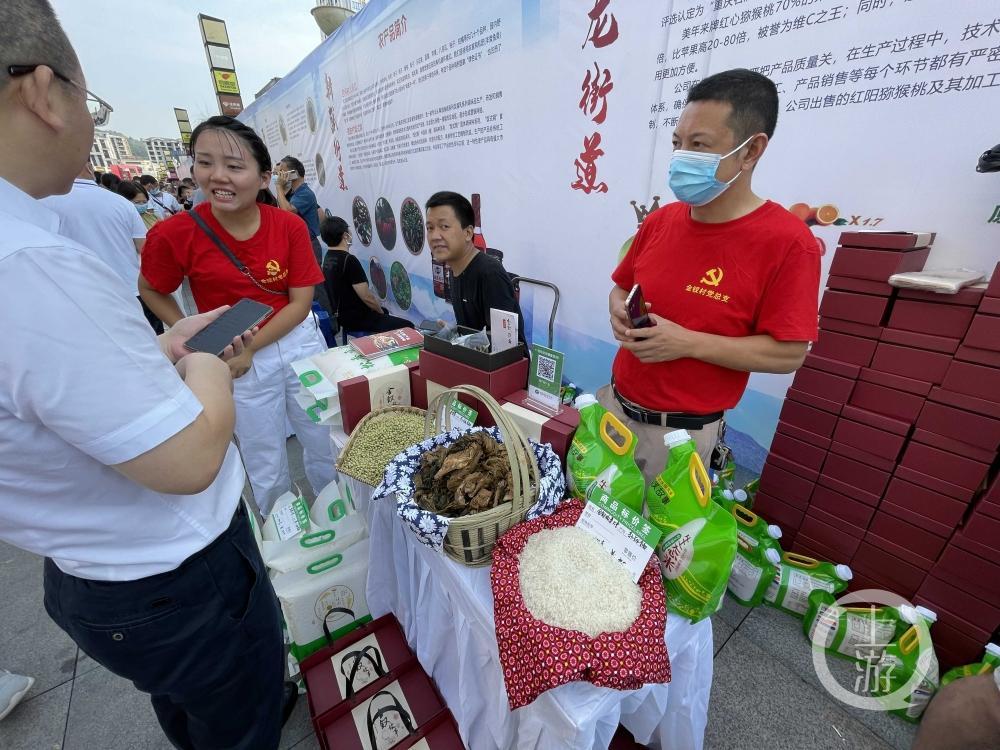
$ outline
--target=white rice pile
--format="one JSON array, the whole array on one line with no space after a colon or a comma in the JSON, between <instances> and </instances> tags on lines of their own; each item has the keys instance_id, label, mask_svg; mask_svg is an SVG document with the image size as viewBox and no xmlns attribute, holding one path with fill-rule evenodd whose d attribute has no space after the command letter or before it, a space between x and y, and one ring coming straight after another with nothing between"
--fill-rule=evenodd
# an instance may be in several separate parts
<instances>
[{"instance_id":1,"label":"white rice pile","mask_svg":"<svg viewBox=\"0 0 1000 750\"><path fill-rule=\"evenodd\" d=\"M605 632L620 632L628 629L640 614L642 594L640 589L623 566L616 560L586 531L573 527L541 530L529 538L519 558L519 586L527 608L534 617L552 626L579 631L593 637Z\"/></svg>"}]
</instances>

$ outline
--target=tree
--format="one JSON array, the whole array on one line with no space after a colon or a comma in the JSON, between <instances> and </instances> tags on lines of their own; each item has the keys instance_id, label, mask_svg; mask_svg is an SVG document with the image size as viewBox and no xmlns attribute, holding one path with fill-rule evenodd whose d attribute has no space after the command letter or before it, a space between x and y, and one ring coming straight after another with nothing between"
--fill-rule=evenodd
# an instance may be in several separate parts
<instances>
[{"instance_id":1,"label":"tree","mask_svg":"<svg viewBox=\"0 0 1000 750\"><path fill-rule=\"evenodd\" d=\"M149 155L148 150L144 142L136 138L128 137L128 141L133 154L140 159L148 159Z\"/></svg>"}]
</instances>

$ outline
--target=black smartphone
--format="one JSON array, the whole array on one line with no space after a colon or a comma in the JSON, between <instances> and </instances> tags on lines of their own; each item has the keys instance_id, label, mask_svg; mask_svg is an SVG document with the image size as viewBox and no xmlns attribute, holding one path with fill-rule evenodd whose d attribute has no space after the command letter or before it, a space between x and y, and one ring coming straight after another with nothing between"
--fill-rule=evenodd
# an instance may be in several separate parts
<instances>
[{"instance_id":1,"label":"black smartphone","mask_svg":"<svg viewBox=\"0 0 1000 750\"><path fill-rule=\"evenodd\" d=\"M423 333L423 332L436 333L442 329L443 327L438 320L425 319L417 326L417 330Z\"/></svg>"},{"instance_id":2,"label":"black smartphone","mask_svg":"<svg viewBox=\"0 0 1000 750\"><path fill-rule=\"evenodd\" d=\"M273 307L245 297L238 302L199 332L183 344L190 351L210 353L218 356L232 343L233 339L256 326L273 312Z\"/></svg>"},{"instance_id":3,"label":"black smartphone","mask_svg":"<svg viewBox=\"0 0 1000 750\"><path fill-rule=\"evenodd\" d=\"M633 286L626 299L625 304L627 313L630 319L633 328L643 328L653 326L653 321L649 318L647 308L640 285L638 283Z\"/></svg>"}]
</instances>

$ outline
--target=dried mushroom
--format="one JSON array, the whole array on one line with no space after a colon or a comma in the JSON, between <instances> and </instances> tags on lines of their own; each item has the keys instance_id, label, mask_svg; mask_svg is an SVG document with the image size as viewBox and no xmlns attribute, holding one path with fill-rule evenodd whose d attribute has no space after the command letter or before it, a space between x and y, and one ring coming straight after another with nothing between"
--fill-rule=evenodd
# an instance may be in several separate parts
<instances>
[{"instance_id":1,"label":"dried mushroom","mask_svg":"<svg viewBox=\"0 0 1000 750\"><path fill-rule=\"evenodd\" d=\"M450 517L457 517L490 509L513 500L512 479L508 456L504 447L488 433L480 431L463 435L449 446L442 446L425 453L422 457L420 470L414 477L415 499L419 506L431 512Z\"/></svg>"}]
</instances>

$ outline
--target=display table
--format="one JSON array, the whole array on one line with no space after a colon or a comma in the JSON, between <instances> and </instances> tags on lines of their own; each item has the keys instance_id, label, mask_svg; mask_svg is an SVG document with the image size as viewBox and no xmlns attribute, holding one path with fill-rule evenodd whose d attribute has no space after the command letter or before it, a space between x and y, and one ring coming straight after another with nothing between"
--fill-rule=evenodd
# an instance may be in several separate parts
<instances>
[{"instance_id":1,"label":"display table","mask_svg":"<svg viewBox=\"0 0 1000 750\"><path fill-rule=\"evenodd\" d=\"M712 627L709 618L694 625L679 616L668 614L666 638L672 669L672 682L667 685L650 685L636 691L618 691L577 681L548 691L531 704L510 712L496 642L489 568L467 568L420 544L396 516L394 503L384 500L367 502L371 541L367 597L373 618L391 612L397 617L422 666L433 678L458 723L464 741L471 750L523 748L552 750L608 747L620 722L641 743L663 748L702 748L713 669ZM372 488L344 477L357 501L362 507L371 497Z\"/></svg>"}]
</instances>

